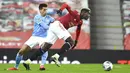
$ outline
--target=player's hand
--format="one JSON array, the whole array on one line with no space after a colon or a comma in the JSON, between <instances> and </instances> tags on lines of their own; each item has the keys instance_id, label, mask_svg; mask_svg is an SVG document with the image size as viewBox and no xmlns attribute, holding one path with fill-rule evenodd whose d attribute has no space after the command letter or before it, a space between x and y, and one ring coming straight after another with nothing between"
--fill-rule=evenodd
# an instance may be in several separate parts
<instances>
[{"instance_id":1,"label":"player's hand","mask_svg":"<svg viewBox=\"0 0 130 73\"><path fill-rule=\"evenodd\" d=\"M71 48L74 49L78 42L76 39L74 42L74 46Z\"/></svg>"},{"instance_id":2,"label":"player's hand","mask_svg":"<svg viewBox=\"0 0 130 73\"><path fill-rule=\"evenodd\" d=\"M57 13L60 17L62 15L62 11L61 10L57 10Z\"/></svg>"}]
</instances>

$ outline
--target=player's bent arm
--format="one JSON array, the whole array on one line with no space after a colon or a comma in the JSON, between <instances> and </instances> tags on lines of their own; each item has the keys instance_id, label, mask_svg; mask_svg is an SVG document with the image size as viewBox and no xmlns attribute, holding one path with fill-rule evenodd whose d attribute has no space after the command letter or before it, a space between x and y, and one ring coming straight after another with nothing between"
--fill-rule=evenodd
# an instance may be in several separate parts
<instances>
[{"instance_id":1,"label":"player's bent arm","mask_svg":"<svg viewBox=\"0 0 130 73\"><path fill-rule=\"evenodd\" d=\"M49 26L45 24L44 23L40 17L36 15L34 18L34 23L35 23L41 26L46 30L50 27Z\"/></svg>"},{"instance_id":2,"label":"player's bent arm","mask_svg":"<svg viewBox=\"0 0 130 73\"><path fill-rule=\"evenodd\" d=\"M47 10L46 14L49 15L53 15L57 13L57 9L51 8L47 9Z\"/></svg>"},{"instance_id":3,"label":"player's bent arm","mask_svg":"<svg viewBox=\"0 0 130 73\"><path fill-rule=\"evenodd\" d=\"M60 10L62 11L66 8L71 15L75 16L75 12L74 14L73 11L72 11L70 6L68 4L64 3L61 7Z\"/></svg>"},{"instance_id":4,"label":"player's bent arm","mask_svg":"<svg viewBox=\"0 0 130 73\"><path fill-rule=\"evenodd\" d=\"M50 23L52 23L56 20L54 18L50 16Z\"/></svg>"},{"instance_id":5,"label":"player's bent arm","mask_svg":"<svg viewBox=\"0 0 130 73\"><path fill-rule=\"evenodd\" d=\"M52 17L50 16L48 16L48 20L50 20L49 24L48 25L44 24L46 22L42 22L40 25L46 30L49 29L50 23L52 23L56 20Z\"/></svg>"},{"instance_id":6,"label":"player's bent arm","mask_svg":"<svg viewBox=\"0 0 130 73\"><path fill-rule=\"evenodd\" d=\"M52 24L55 20L53 17L49 16L48 17L49 22L50 21L48 25L44 24L46 22L42 22L41 25L43 28L47 30L47 28L48 30L51 22Z\"/></svg>"},{"instance_id":7,"label":"player's bent arm","mask_svg":"<svg viewBox=\"0 0 130 73\"><path fill-rule=\"evenodd\" d=\"M43 22L40 24L46 31L49 27L49 25L43 24L46 22Z\"/></svg>"}]
</instances>

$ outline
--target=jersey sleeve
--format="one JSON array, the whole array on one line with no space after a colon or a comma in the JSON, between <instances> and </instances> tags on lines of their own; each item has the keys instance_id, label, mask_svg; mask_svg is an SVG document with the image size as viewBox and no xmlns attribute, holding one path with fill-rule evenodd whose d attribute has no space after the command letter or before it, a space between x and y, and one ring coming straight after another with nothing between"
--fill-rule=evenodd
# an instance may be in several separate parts
<instances>
[{"instance_id":1,"label":"jersey sleeve","mask_svg":"<svg viewBox=\"0 0 130 73\"><path fill-rule=\"evenodd\" d=\"M67 9L69 13L75 17L76 17L76 14L72 11L70 6L68 4L64 3L61 7L60 10L63 11L65 9Z\"/></svg>"},{"instance_id":2,"label":"jersey sleeve","mask_svg":"<svg viewBox=\"0 0 130 73\"><path fill-rule=\"evenodd\" d=\"M52 8L48 8L46 14L51 15L53 15L57 13L56 10L57 9Z\"/></svg>"},{"instance_id":3,"label":"jersey sleeve","mask_svg":"<svg viewBox=\"0 0 130 73\"><path fill-rule=\"evenodd\" d=\"M44 22L40 24L46 31L49 27L49 25L44 24Z\"/></svg>"}]
</instances>

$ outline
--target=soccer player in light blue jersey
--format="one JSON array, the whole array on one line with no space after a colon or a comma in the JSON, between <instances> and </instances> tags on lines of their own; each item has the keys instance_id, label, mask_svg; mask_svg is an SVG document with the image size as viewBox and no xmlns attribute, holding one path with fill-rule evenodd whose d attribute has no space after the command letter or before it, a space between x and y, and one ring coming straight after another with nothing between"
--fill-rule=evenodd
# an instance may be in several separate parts
<instances>
[{"instance_id":1,"label":"soccer player in light blue jersey","mask_svg":"<svg viewBox=\"0 0 130 73\"><path fill-rule=\"evenodd\" d=\"M7 69L10 70L18 70L19 65L21 60L22 60L24 54L31 50L31 49L37 45L41 46L46 39L45 38L47 35L47 31L49 27L50 23L54 22L54 18L53 18L50 16L46 14L47 6L47 4L40 4L39 6L39 10L40 14L37 14L34 18L34 29L32 33L32 35L24 44L17 54L16 57L15 62L16 60L15 66ZM48 55L48 52L46 52L42 58L43 59L42 64L44 64ZM42 66L41 65L40 70L41 68L44 69L44 66Z\"/></svg>"}]
</instances>

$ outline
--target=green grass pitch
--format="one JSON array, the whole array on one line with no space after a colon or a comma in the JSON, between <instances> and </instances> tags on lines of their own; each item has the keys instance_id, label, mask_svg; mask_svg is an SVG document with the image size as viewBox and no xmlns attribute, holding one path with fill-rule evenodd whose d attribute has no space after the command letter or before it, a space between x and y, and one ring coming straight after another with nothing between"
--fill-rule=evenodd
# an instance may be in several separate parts
<instances>
[{"instance_id":1,"label":"green grass pitch","mask_svg":"<svg viewBox=\"0 0 130 73\"><path fill-rule=\"evenodd\" d=\"M60 67L55 66L57 65L51 64L47 64L45 65L46 69L45 71L40 71L39 68L39 64L33 64L29 66L31 66L31 70L30 71L26 71L24 67L23 67L21 63L18 71L7 71L6 69L10 67L13 67L13 64L0 64L0 73L130 73L130 65L125 65L115 64L114 63L113 70L109 71L104 71L102 65L103 64L83 64L75 65L69 64L63 65Z\"/></svg>"}]
</instances>

